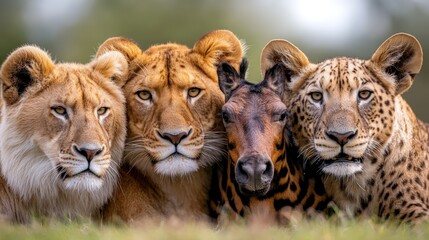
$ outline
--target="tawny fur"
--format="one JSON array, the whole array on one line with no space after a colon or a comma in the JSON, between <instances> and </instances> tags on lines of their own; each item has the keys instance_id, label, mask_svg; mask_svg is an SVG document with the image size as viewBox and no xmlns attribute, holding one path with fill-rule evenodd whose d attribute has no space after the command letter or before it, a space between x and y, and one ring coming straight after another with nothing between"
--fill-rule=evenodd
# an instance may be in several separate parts
<instances>
[{"instance_id":1,"label":"tawny fur","mask_svg":"<svg viewBox=\"0 0 429 240\"><path fill-rule=\"evenodd\" d=\"M144 220L148 217L168 218L173 216L192 219L206 218L208 210L208 197L213 165L225 158L225 136L219 113L224 101L224 96L218 87L216 69L217 64L226 61L238 69L243 53L242 44L233 33L223 30L211 32L202 37L191 49L182 45L170 43L153 46L143 52L136 44L129 40L117 37L106 40L99 48L98 54L111 50L121 51L128 59L130 71L127 82L123 88L127 100L128 132L125 154L126 164L122 170L120 187L104 210L104 219L109 220L116 216L128 222ZM187 133L176 147L163 137L164 133L174 134ZM191 96L191 91L199 93Z\"/></svg>"},{"instance_id":2,"label":"tawny fur","mask_svg":"<svg viewBox=\"0 0 429 240\"><path fill-rule=\"evenodd\" d=\"M327 190L339 207L352 215L377 216L383 219L392 219L416 223L427 219L429 215L429 193L428 130L425 124L418 119L409 106L401 96L411 85L416 74L418 74L422 65L422 48L413 36L406 34L396 34L384 42L375 52L370 60L364 60L348 58L333 58L318 64L311 64L300 50L285 40L274 40L265 47L261 59L263 72L275 63L281 63L288 68L288 76L285 80L287 85L284 101L291 111L294 134L306 159L316 165L321 165L320 171L324 176L324 183ZM327 136L327 130L338 132L354 132L342 147ZM343 162L336 164L337 156L342 156ZM325 165L326 159L337 165ZM351 158L358 162L346 161Z\"/></svg>"},{"instance_id":3,"label":"tawny fur","mask_svg":"<svg viewBox=\"0 0 429 240\"><path fill-rule=\"evenodd\" d=\"M125 100L120 87L128 68L126 60L119 52L107 52L86 65L70 63L55 64L46 52L35 46L24 46L16 50L6 59L1 68L2 100L3 104L0 128L0 212L3 217L15 222L24 223L29 221L32 216L55 217L62 218L95 216L113 192L118 177L117 168L121 161L126 133ZM86 157L77 154L72 146L89 148L99 146L103 148L92 159L89 165ZM80 173L86 169L91 172Z\"/></svg>"}]
</instances>

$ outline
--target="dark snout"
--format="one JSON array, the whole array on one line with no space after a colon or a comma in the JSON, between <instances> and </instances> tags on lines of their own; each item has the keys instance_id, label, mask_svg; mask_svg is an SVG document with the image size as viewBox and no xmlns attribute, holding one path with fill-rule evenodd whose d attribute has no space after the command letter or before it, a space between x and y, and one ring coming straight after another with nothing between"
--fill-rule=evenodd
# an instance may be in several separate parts
<instances>
[{"instance_id":1,"label":"dark snout","mask_svg":"<svg viewBox=\"0 0 429 240\"><path fill-rule=\"evenodd\" d=\"M268 158L264 157L260 155L249 156L241 157L237 162L235 170L235 176L241 193L250 196L262 196L266 194L270 188L270 185L273 178L274 173L274 169L272 161Z\"/></svg>"}]
</instances>

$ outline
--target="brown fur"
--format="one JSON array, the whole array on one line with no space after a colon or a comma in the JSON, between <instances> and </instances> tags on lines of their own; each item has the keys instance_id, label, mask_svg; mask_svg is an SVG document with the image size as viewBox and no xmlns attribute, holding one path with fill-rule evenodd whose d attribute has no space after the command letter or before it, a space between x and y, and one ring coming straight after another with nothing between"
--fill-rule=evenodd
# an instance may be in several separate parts
<instances>
[{"instance_id":1,"label":"brown fur","mask_svg":"<svg viewBox=\"0 0 429 240\"><path fill-rule=\"evenodd\" d=\"M223 107L224 122L226 129L228 141L228 163L221 175L219 182L220 191L222 199L217 205L227 209L232 209L235 213L248 217L264 217L263 221L270 220L282 220L281 208L288 207L303 210L311 209L316 210L325 210L329 200L325 194L323 186L318 177L314 178L309 171L304 176L304 170L297 160L298 156L297 150L289 140L289 134L287 122L288 113L286 107L281 98L284 89L283 76L284 69L279 65L267 71L265 78L262 82L256 85L248 82L241 77L230 67L226 66L218 70L220 86L226 96L227 101ZM251 173L256 172L261 168L265 172L259 177ZM239 168L248 169L251 168L250 172L244 172Z\"/></svg>"},{"instance_id":2,"label":"brown fur","mask_svg":"<svg viewBox=\"0 0 429 240\"><path fill-rule=\"evenodd\" d=\"M131 71L127 82L123 88L127 100L128 118L128 135L124 159L127 163L122 172L123 179L119 189L110 203L106 207L104 214L106 221L116 215L126 221L140 220L146 217L156 215L162 218L173 216L193 219L206 217L212 165L221 160L225 154L225 138L219 113L224 101L223 96L217 85L216 67L219 62L226 61L238 68L243 52L240 41L230 31L220 30L208 33L197 42L192 49L185 46L171 43L156 45L142 52L136 44L123 38L111 38L100 46L98 53L114 49L121 51L128 58ZM191 96L191 91L196 89L200 91L196 96ZM138 96L143 93L150 99L146 100ZM179 141L176 149L173 143ZM173 136L170 141L167 136Z\"/></svg>"},{"instance_id":3,"label":"brown fur","mask_svg":"<svg viewBox=\"0 0 429 240\"><path fill-rule=\"evenodd\" d=\"M107 52L86 65L69 63L55 64L47 53L37 47L25 46L16 50L6 59L1 68L2 97L3 105L0 129L0 154L1 168L0 191L0 212L7 218L15 222L27 222L32 214L44 216L66 217L81 216L94 216L113 193L117 177L117 168L120 163L125 139L125 100L120 88L128 69L126 59L118 52Z\"/></svg>"},{"instance_id":4,"label":"brown fur","mask_svg":"<svg viewBox=\"0 0 429 240\"><path fill-rule=\"evenodd\" d=\"M275 40L268 44L262 54L262 72L275 63L281 63L287 67L285 103L291 108L294 134L305 157L319 167L324 176L325 187L340 208L351 214L376 215L384 219L392 218L409 222L417 222L427 219L429 215L429 200L428 133L426 125L418 119L401 95L405 91L410 87L416 74L418 74L422 65L422 49L415 37L405 34L396 34L384 42L376 51L370 60L364 60L348 58L334 58L318 64L310 64L304 54L286 40ZM301 59L296 63L294 59Z\"/></svg>"}]
</instances>

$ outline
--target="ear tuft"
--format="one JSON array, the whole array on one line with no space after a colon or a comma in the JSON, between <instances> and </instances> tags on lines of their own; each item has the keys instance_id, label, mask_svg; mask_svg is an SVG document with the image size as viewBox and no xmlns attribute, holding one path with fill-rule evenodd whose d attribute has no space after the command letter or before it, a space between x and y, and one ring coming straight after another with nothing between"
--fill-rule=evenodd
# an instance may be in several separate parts
<instances>
[{"instance_id":1,"label":"ear tuft","mask_svg":"<svg viewBox=\"0 0 429 240\"><path fill-rule=\"evenodd\" d=\"M29 87L37 82L42 81L47 77L48 77L53 70L55 65L48 53L35 46L23 46L11 53L3 63L1 69L1 75L0 79L3 86L2 90L5 103L9 105L13 104L19 100L19 99L27 89Z\"/></svg>"},{"instance_id":2,"label":"ear tuft","mask_svg":"<svg viewBox=\"0 0 429 240\"><path fill-rule=\"evenodd\" d=\"M115 82L118 86L122 87L127 79L128 69L128 63L124 55L117 51L111 51L109 52L105 52L104 54L100 55L96 58L90 64L95 71L97 71L107 78Z\"/></svg>"},{"instance_id":3,"label":"ear tuft","mask_svg":"<svg viewBox=\"0 0 429 240\"><path fill-rule=\"evenodd\" d=\"M281 97L283 97L284 92L285 88L286 74L287 70L284 65L276 63L272 68L271 68L266 71L265 75L264 80L261 84L265 84L271 89L275 92Z\"/></svg>"},{"instance_id":4,"label":"ear tuft","mask_svg":"<svg viewBox=\"0 0 429 240\"><path fill-rule=\"evenodd\" d=\"M224 62L228 63L237 70L239 69L239 65L242 59L244 52L244 46L236 36L231 32L227 30L218 30L205 34L194 46L192 52L197 54L194 59L196 65L201 66L204 71L211 77L216 80L216 72L213 71L219 63Z\"/></svg>"},{"instance_id":5,"label":"ear tuft","mask_svg":"<svg viewBox=\"0 0 429 240\"><path fill-rule=\"evenodd\" d=\"M225 95L225 99L228 100L231 96L233 91L238 88L243 81L244 81L233 67L227 63L222 63L218 65L217 70L218 77L219 81L219 86L221 90ZM247 62L246 60L245 65Z\"/></svg>"},{"instance_id":6,"label":"ear tuft","mask_svg":"<svg viewBox=\"0 0 429 240\"><path fill-rule=\"evenodd\" d=\"M396 94L400 94L407 90L412 84L414 77L420 72L423 61L423 52L420 44L414 36L404 33L398 33L389 38L376 50L371 59L371 62L379 68L386 74L393 77L396 91Z\"/></svg>"}]
</instances>

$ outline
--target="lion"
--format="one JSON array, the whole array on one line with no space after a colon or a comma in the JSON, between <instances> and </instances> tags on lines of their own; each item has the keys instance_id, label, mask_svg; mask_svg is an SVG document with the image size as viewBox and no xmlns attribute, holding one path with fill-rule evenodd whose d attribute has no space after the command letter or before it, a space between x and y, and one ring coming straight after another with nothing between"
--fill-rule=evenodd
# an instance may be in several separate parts
<instances>
[{"instance_id":1,"label":"lion","mask_svg":"<svg viewBox=\"0 0 429 240\"><path fill-rule=\"evenodd\" d=\"M204 35L191 49L183 45L171 43L156 45L142 51L133 41L118 37L107 39L99 48L97 55L112 50L121 51L128 59L130 72L126 83L123 88L127 103L128 132L124 156L125 165L121 170L120 186L103 212L103 217L107 222L116 216L127 222L150 219L167 219L173 217L192 220L207 219L209 210L209 195L213 166L220 163L226 156L226 138L220 114L225 97L218 87L217 65L222 62L227 62L238 69L243 53L243 47L240 41L232 32L225 30L217 30Z\"/></svg>"},{"instance_id":2,"label":"lion","mask_svg":"<svg viewBox=\"0 0 429 240\"><path fill-rule=\"evenodd\" d=\"M125 99L121 90L128 68L127 61L121 53L111 51L99 56L88 64L64 63L56 64L45 51L35 46L23 46L11 53L1 66L2 119L0 125L0 213L2 217L17 223L27 223L35 216L62 219L82 217L96 217L104 203L110 198L117 183L119 166L122 158L126 132Z\"/></svg>"}]
</instances>

